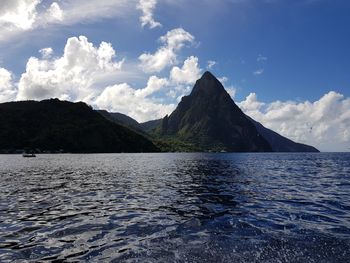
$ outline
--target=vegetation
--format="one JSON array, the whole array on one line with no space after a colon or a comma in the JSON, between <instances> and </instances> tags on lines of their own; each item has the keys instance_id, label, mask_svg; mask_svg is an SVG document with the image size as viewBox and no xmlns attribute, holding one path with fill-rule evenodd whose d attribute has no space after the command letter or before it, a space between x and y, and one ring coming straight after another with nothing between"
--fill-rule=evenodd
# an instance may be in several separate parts
<instances>
[{"instance_id":1,"label":"vegetation","mask_svg":"<svg viewBox=\"0 0 350 263\"><path fill-rule=\"evenodd\" d=\"M13 102L0 104L0 121L1 125L0 134L0 150L9 152L19 149L37 149L41 151L60 151L76 153L145 152L151 152L159 150L152 142L141 135L127 128L107 120L83 102L74 103L52 99L39 102L31 101Z\"/></svg>"},{"instance_id":2,"label":"vegetation","mask_svg":"<svg viewBox=\"0 0 350 263\"><path fill-rule=\"evenodd\" d=\"M172 137L167 137L169 138L157 138L153 139L154 144L163 152L200 152L204 150L202 149L195 145L195 144L183 141L180 139Z\"/></svg>"},{"instance_id":3,"label":"vegetation","mask_svg":"<svg viewBox=\"0 0 350 263\"><path fill-rule=\"evenodd\" d=\"M175 111L163 119L161 124L153 130L153 135L157 137L168 138L176 138L176 141L181 141L194 146L194 149L199 149L202 151L220 151L243 152L262 152L271 151L270 145L257 131L255 127L246 117L233 101L220 82L210 73L206 72L196 83L190 95L183 97Z\"/></svg>"}]
</instances>

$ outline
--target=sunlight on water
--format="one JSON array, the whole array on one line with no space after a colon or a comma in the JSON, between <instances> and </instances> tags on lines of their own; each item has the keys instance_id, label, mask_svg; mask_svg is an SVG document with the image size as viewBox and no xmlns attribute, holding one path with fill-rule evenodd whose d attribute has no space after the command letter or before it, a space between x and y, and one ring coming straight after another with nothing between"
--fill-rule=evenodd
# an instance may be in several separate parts
<instances>
[{"instance_id":1,"label":"sunlight on water","mask_svg":"<svg viewBox=\"0 0 350 263\"><path fill-rule=\"evenodd\" d=\"M350 256L350 154L272 154L121 154L99 155L40 155L36 158L26 159L19 156L0 156L0 262L43 261L140 262L349 262Z\"/></svg>"}]
</instances>

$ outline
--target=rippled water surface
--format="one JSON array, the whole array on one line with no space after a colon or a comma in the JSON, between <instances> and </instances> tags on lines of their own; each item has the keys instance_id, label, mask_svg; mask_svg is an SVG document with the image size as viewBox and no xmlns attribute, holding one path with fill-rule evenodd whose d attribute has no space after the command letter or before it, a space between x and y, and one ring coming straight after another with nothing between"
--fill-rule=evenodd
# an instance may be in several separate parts
<instances>
[{"instance_id":1,"label":"rippled water surface","mask_svg":"<svg viewBox=\"0 0 350 263\"><path fill-rule=\"evenodd\" d=\"M0 262L7 262L214 262L350 262L350 154L271 154L120 154L98 155L40 155L36 158L5 155L0 156Z\"/></svg>"}]
</instances>

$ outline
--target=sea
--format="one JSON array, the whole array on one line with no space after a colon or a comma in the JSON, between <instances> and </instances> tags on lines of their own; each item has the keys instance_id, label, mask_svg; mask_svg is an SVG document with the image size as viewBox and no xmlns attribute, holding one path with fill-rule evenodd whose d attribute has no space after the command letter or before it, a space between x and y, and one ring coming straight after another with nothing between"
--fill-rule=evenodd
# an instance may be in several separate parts
<instances>
[{"instance_id":1,"label":"sea","mask_svg":"<svg viewBox=\"0 0 350 263\"><path fill-rule=\"evenodd\" d=\"M35 158L24 158L19 155L0 155L0 262L309 262L350 262L350 153L148 153L122 154L71 154L39 155Z\"/></svg>"}]
</instances>

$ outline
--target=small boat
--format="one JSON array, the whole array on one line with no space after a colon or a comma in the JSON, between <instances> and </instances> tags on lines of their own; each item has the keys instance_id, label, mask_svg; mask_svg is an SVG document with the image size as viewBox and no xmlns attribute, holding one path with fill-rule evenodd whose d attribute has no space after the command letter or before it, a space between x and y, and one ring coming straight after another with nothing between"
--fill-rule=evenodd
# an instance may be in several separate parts
<instances>
[{"instance_id":1,"label":"small boat","mask_svg":"<svg viewBox=\"0 0 350 263\"><path fill-rule=\"evenodd\" d=\"M23 153L23 155L21 156L28 158L36 157L37 156L33 153Z\"/></svg>"}]
</instances>

